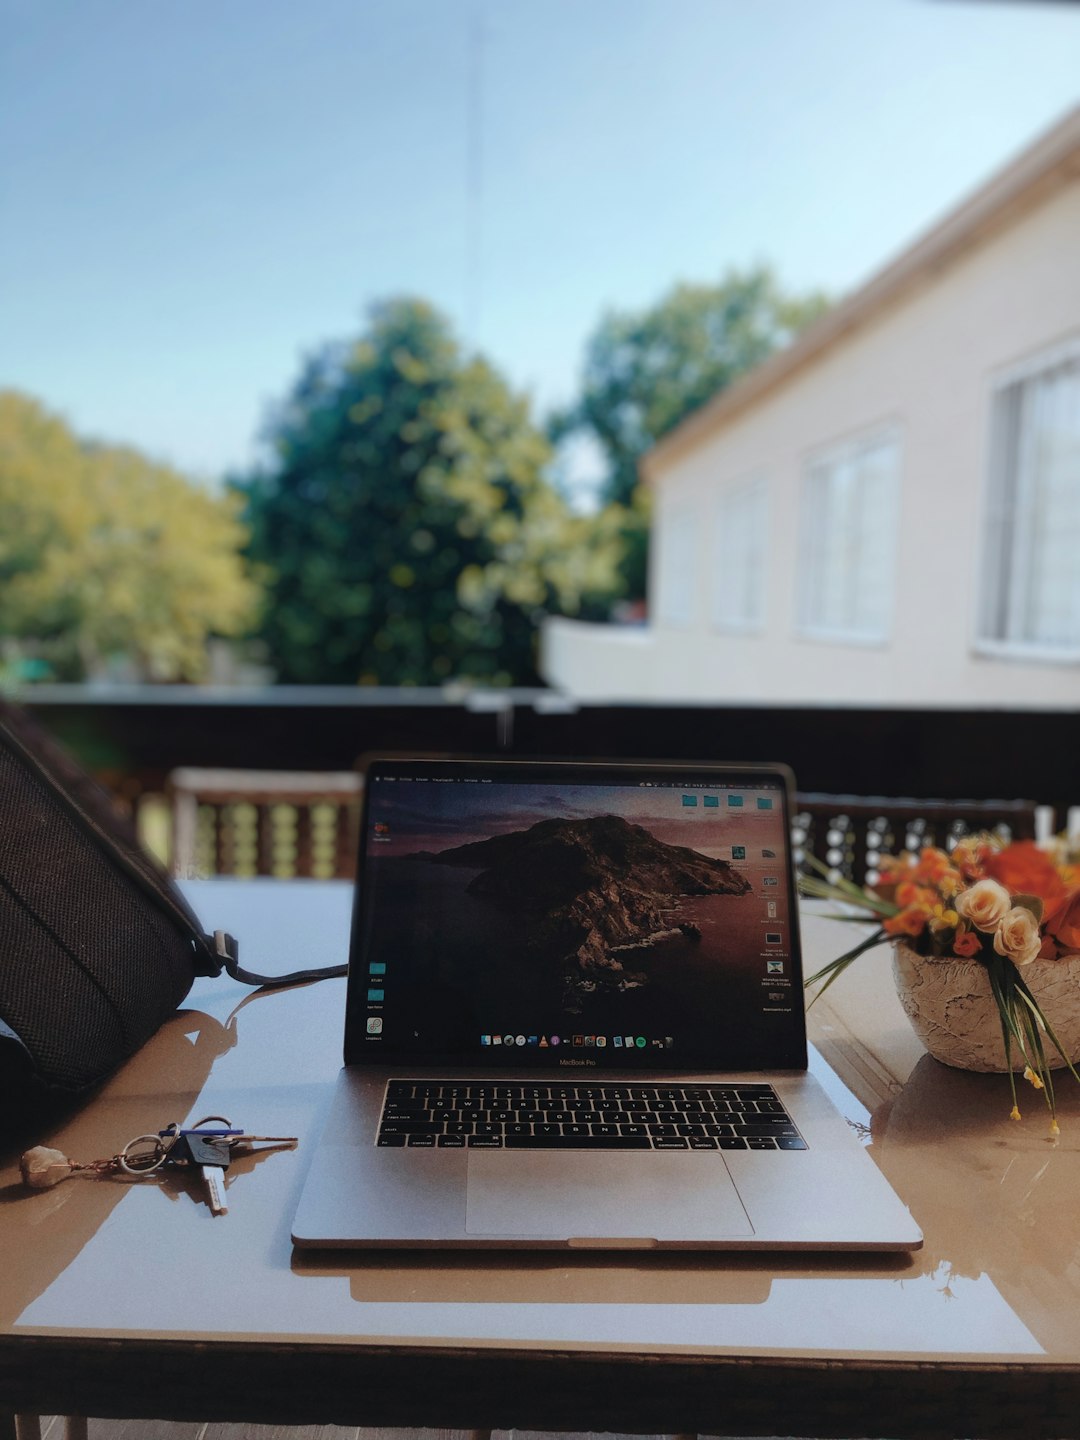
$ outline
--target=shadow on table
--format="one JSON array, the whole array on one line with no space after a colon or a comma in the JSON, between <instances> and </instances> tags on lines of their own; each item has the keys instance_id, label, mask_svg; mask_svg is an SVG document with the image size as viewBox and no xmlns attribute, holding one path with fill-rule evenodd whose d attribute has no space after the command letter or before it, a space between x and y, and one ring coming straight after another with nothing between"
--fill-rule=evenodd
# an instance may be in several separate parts
<instances>
[{"instance_id":1,"label":"shadow on table","mask_svg":"<svg viewBox=\"0 0 1080 1440\"><path fill-rule=\"evenodd\" d=\"M1023 1119L1011 1121L1012 1095L1007 1075L957 1071L925 1054L897 1094L872 1114L870 1153L908 1206L927 1237L926 1247L912 1258L926 1271L973 1278L988 1272L1000 1289L1028 1282L1033 1274L1063 1274L1080 1250L1080 1208L1076 1200L1080 1179L1080 1086L1065 1070L1054 1075L1060 1135L1051 1136L1045 1097L1017 1076L1017 1093Z\"/></svg>"},{"instance_id":2,"label":"shadow on table","mask_svg":"<svg viewBox=\"0 0 1080 1440\"><path fill-rule=\"evenodd\" d=\"M195 1178L176 1172L140 1182L123 1176L74 1176L49 1190L33 1191L23 1187L16 1168L20 1151L36 1144L54 1148L82 1163L114 1155L126 1141L142 1133L154 1133L173 1118L184 1119L200 1097L216 1060L237 1044L234 1017L225 1024L203 1012L184 1010L171 1017L151 1041L102 1086L46 1117L17 1117L3 1127L0 1149L6 1183L0 1185L0 1206L4 1206L6 1249L0 1293L0 1324L11 1323L72 1263L133 1184L155 1184L175 1198L198 1191ZM79 1204L69 1203L78 1194Z\"/></svg>"},{"instance_id":3,"label":"shadow on table","mask_svg":"<svg viewBox=\"0 0 1080 1440\"><path fill-rule=\"evenodd\" d=\"M352 1299L358 1302L612 1304L765 1304L774 1281L822 1276L837 1278L901 1278L919 1273L907 1255L734 1253L711 1252L648 1254L595 1251L590 1253L549 1252L433 1251L354 1252L345 1262L339 1254L293 1251L292 1270L299 1275L348 1278Z\"/></svg>"}]
</instances>

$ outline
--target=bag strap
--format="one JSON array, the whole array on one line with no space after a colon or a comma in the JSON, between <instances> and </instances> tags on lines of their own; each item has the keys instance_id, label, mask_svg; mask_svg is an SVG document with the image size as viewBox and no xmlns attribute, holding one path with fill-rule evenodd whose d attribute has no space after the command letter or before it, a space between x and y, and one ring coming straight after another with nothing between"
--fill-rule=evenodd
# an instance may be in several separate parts
<instances>
[{"instance_id":1,"label":"bag strap","mask_svg":"<svg viewBox=\"0 0 1080 1440\"><path fill-rule=\"evenodd\" d=\"M0 736L14 754L60 800L72 818L192 944L195 973L215 979L224 970L239 982L260 987L276 987L347 975L347 964L296 971L280 976L263 976L239 966L237 940L222 930L208 935L172 879L143 851L134 834L123 840L99 818L89 804L82 803L53 768L53 764L83 785L93 785L95 806L99 794L104 805L109 805L106 795L44 734L34 737L45 753L39 753L20 732L26 722L20 711L6 706L0 714ZM119 820L110 813L109 822L119 827Z\"/></svg>"}]
</instances>

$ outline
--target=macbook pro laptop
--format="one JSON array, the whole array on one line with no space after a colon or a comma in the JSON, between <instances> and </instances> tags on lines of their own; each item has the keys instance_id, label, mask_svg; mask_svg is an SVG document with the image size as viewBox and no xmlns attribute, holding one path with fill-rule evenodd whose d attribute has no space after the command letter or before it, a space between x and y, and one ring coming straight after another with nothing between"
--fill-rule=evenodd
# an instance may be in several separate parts
<instances>
[{"instance_id":1,"label":"macbook pro laptop","mask_svg":"<svg viewBox=\"0 0 1080 1440\"><path fill-rule=\"evenodd\" d=\"M293 1241L301 1247L653 1248L911 1250L923 1243L919 1228L808 1071L796 890L789 841L791 774L779 766L386 758L367 762L347 994L343 1070L294 1220Z\"/></svg>"}]
</instances>

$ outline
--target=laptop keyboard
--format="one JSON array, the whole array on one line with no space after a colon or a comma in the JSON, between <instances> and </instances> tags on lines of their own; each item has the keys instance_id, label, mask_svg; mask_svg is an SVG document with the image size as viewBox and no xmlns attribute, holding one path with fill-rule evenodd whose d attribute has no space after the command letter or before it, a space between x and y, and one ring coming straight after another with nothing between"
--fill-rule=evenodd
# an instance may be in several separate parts
<instances>
[{"instance_id":1,"label":"laptop keyboard","mask_svg":"<svg viewBox=\"0 0 1080 1440\"><path fill-rule=\"evenodd\" d=\"M735 1085L539 1084L401 1080L388 1083L376 1144L387 1147L594 1150L806 1150L806 1144L771 1086L764 1084Z\"/></svg>"}]
</instances>

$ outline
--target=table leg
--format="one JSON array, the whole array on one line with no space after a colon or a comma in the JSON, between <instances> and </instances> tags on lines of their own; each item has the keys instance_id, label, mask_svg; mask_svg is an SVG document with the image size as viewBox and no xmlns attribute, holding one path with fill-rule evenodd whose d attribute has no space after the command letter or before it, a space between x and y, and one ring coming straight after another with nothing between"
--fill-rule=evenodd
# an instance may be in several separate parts
<instances>
[{"instance_id":1,"label":"table leg","mask_svg":"<svg viewBox=\"0 0 1080 1440\"><path fill-rule=\"evenodd\" d=\"M37 1415L22 1414L14 1416L14 1426L13 1430L14 1440L41 1440L41 1428L40 1419ZM0 1436L6 1437L7 1433L0 1424Z\"/></svg>"},{"instance_id":2,"label":"table leg","mask_svg":"<svg viewBox=\"0 0 1080 1440\"><path fill-rule=\"evenodd\" d=\"M64 1440L87 1440L88 1431L86 1417L78 1416L68 1416L65 1421Z\"/></svg>"}]
</instances>

